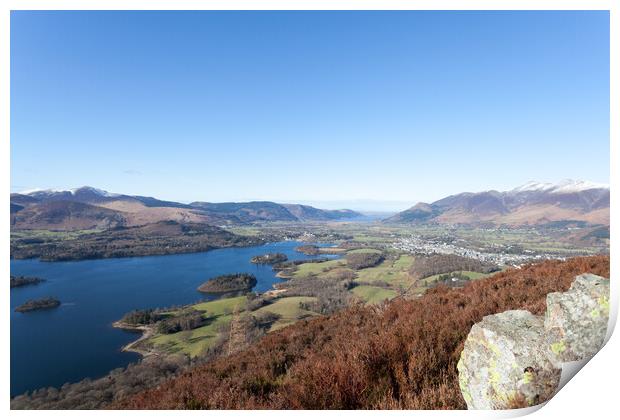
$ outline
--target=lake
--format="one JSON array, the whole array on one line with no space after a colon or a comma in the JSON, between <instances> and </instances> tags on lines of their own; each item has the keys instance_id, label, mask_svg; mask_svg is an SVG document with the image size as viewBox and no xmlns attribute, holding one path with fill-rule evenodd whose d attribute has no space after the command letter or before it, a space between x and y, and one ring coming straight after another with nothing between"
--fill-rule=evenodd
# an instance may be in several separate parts
<instances>
[{"instance_id":1,"label":"lake","mask_svg":"<svg viewBox=\"0 0 620 420\"><path fill-rule=\"evenodd\" d=\"M251 256L276 252L284 253L292 260L313 258L295 251L298 242L280 242L253 247L220 249L202 253L62 262L42 262L38 260L11 260L11 275L43 277L46 281L38 285L12 288L10 292L11 320L11 396L49 386L58 387L67 382L77 382L87 377L94 378L103 376L111 370L139 360L140 355L119 351L123 346L139 337L138 333L113 328L112 323L131 310L189 304L211 298L195 290L201 283L214 276L237 272L247 272L256 275L257 284L253 291L262 292L269 290L273 284L282 280L277 278L270 266L260 266L250 263ZM63 303L56 309L17 314L14 309L25 301L52 295Z\"/></svg>"}]
</instances>

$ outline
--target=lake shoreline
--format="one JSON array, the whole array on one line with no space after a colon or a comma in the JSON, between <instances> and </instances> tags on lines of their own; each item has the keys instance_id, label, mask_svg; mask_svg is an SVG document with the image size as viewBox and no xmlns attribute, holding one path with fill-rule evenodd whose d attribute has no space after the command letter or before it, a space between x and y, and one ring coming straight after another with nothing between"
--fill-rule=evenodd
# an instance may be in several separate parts
<instances>
[{"instance_id":1,"label":"lake shoreline","mask_svg":"<svg viewBox=\"0 0 620 420\"><path fill-rule=\"evenodd\" d=\"M218 300L219 296L204 295L196 290L202 279L241 271L251 273L256 276L258 283L253 290L257 293L282 294L274 291L274 284L280 284L283 280L269 267L250 263L251 256L282 252L292 260L304 258L293 249L304 242L288 240L267 243L260 246L229 247L214 249L212 251L126 258L110 258L62 263L41 261L37 259L11 259L11 271L12 275L35 276L49 280L35 287L11 288L11 299L13 306L44 295L56 296L62 301L71 301L72 305L60 310L34 316L11 316L11 338L14 349L27 349L28 352L13 350L11 361L11 389L15 395L50 386L58 387L67 382L76 382L85 377L102 377L112 370L154 356L164 356L167 352L161 347L152 348L153 335L157 335L157 325L143 326L119 323L122 314L138 309L178 307L204 301ZM73 354L69 355L63 345L56 338L62 334L67 334L77 341ZM34 369L30 357L36 357L52 366L61 365L63 371ZM115 303L102 305L104 300ZM94 306L99 309L94 312L89 309Z\"/></svg>"},{"instance_id":2,"label":"lake shoreline","mask_svg":"<svg viewBox=\"0 0 620 420\"><path fill-rule=\"evenodd\" d=\"M44 258L39 255L21 257L10 254L10 260L18 261L27 260L37 260L42 262L51 263L90 261L136 258L157 257L161 257L179 255L199 254L223 249L240 248L247 248L268 245L272 243L284 242L288 242L288 240L272 242L261 242L260 240L255 243L250 243L246 245L236 245L216 247L217 246L208 246L203 249L195 250L191 250L186 252L181 249L176 249L171 252L151 252L142 254L132 255L108 256L82 257L57 259L51 258L50 259Z\"/></svg>"},{"instance_id":3,"label":"lake shoreline","mask_svg":"<svg viewBox=\"0 0 620 420\"><path fill-rule=\"evenodd\" d=\"M142 332L139 338L125 345L121 349L122 352L132 352L140 354L144 358L160 355L153 351L145 350L138 347L141 343L150 338L155 333L154 326L148 325L138 325L128 324L121 321L115 321L112 325L112 327L127 331L138 332Z\"/></svg>"},{"instance_id":4,"label":"lake shoreline","mask_svg":"<svg viewBox=\"0 0 620 420\"><path fill-rule=\"evenodd\" d=\"M123 346L121 349L122 352L132 352L141 355L143 359L150 357L158 357L163 355L151 349L149 350L140 347L141 344L150 338L155 334L155 324L149 325L141 325L129 324L119 320L112 323L112 327L123 330L132 332L141 333L140 337ZM274 284L280 284L275 282L271 289L270 289L257 295L269 298L277 298L287 290L274 288ZM192 306L190 304L186 306Z\"/></svg>"}]
</instances>

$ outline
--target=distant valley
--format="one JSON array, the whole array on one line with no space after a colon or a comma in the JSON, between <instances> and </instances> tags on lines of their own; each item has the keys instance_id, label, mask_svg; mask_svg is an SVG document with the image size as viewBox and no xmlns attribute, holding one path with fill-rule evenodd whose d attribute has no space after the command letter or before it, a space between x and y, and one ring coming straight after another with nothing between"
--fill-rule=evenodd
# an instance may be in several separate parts
<instances>
[{"instance_id":1,"label":"distant valley","mask_svg":"<svg viewBox=\"0 0 620 420\"><path fill-rule=\"evenodd\" d=\"M48 261L73 260L201 252L217 248L246 246L291 239L305 241L339 241L358 238L363 242L377 237L396 243L404 242L397 246L408 249L418 243L408 236L420 228L431 229L433 238L444 234L452 241L451 230L459 226L474 229L545 229L545 237L560 239L573 247L607 247L609 240L609 187L581 181L566 181L559 184L530 183L506 192L491 191L453 195L431 203L419 203L409 209L384 219L371 219L353 210L326 210L299 204L283 204L267 201L213 203L198 201L187 204L148 197L110 193L93 187L83 187L66 191L43 190L11 195L11 256L16 259L37 258ZM426 249L429 245L426 237L422 242ZM498 230L496 242L501 242ZM544 250L555 248L549 244Z\"/></svg>"}]
</instances>

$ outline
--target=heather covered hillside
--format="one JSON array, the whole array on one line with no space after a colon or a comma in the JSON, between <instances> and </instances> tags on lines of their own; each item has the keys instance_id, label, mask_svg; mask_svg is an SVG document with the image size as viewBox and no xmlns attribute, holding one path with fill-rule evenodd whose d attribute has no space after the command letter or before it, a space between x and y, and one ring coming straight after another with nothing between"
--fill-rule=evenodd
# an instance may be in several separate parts
<instances>
[{"instance_id":1,"label":"heather covered hillside","mask_svg":"<svg viewBox=\"0 0 620 420\"><path fill-rule=\"evenodd\" d=\"M474 323L481 321L483 316L513 309L527 309L538 315L544 312L546 295L551 292L567 290L576 275L589 272L609 278L609 256L576 257L566 261L547 261L517 269L510 269L488 278L469 283L463 288L438 287L431 289L420 299L412 300L396 299L381 306L355 306L334 315L301 322L268 335L244 351L198 366L158 387L114 403L114 408L223 408L355 409L360 408L440 409L466 409L459 387L456 366L466 337Z\"/></svg>"}]
</instances>

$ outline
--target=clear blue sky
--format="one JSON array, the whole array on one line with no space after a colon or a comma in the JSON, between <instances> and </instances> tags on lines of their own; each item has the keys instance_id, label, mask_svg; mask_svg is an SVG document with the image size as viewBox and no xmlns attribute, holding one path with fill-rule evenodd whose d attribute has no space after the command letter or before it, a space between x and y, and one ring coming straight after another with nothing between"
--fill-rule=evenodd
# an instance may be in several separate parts
<instances>
[{"instance_id":1,"label":"clear blue sky","mask_svg":"<svg viewBox=\"0 0 620 420\"><path fill-rule=\"evenodd\" d=\"M531 180L555 182L566 177L609 183L609 16L607 12L13 12L11 18L11 189L62 188L90 185L116 192L147 195L182 201L218 201L260 199L309 202L326 206L362 199L407 203L431 201L456 192L508 189Z\"/></svg>"}]
</instances>

